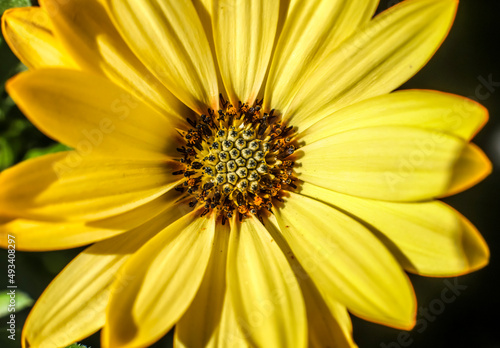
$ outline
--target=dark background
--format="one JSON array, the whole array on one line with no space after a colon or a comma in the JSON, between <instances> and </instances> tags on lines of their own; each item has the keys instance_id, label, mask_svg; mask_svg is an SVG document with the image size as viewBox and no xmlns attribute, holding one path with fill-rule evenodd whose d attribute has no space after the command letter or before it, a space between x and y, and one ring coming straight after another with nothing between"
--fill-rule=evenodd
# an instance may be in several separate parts
<instances>
[{"instance_id":1,"label":"dark background","mask_svg":"<svg viewBox=\"0 0 500 348\"><path fill-rule=\"evenodd\" d=\"M434 89L466 96L480 101L490 112L490 121L474 140L486 153L493 163L494 171L486 180L469 190L445 200L472 221L481 232L490 247L491 255L490 264L484 269L455 279L429 278L410 275L417 296L419 311L417 315L418 323L416 329L408 333L367 322L353 317L354 337L360 347L375 348L426 347L430 348L455 347L500 348L499 326L500 304L498 289L500 282L500 233L497 223L500 212L500 112L500 56L498 48L500 41L500 0L461 0L455 23L446 41L430 62L401 89ZM5 94L2 85L0 103L0 170L26 158L62 149L30 125ZM55 276L82 248L65 251L38 253L17 253L16 263L18 287L36 299ZM0 46L0 82L20 69L3 42ZM6 336L4 318L0 318L0 347L20 347L20 331L29 309L17 313L17 340L14 346ZM441 300L441 291L455 282L462 286L454 300L447 304ZM95 348L99 347L99 337L96 335L82 342ZM386 9L399 1L381 0L379 11ZM170 347L171 334L155 345L155 347ZM497 82L490 90L481 83L485 80ZM0 253L0 260L7 260L6 253L3 249Z\"/></svg>"}]
</instances>

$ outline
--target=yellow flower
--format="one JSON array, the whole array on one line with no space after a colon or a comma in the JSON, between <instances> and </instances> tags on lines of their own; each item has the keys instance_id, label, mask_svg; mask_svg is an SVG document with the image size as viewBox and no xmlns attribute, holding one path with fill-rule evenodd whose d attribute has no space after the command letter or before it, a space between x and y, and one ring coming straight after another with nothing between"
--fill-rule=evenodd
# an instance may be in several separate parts
<instances>
[{"instance_id":1,"label":"yellow flower","mask_svg":"<svg viewBox=\"0 0 500 348\"><path fill-rule=\"evenodd\" d=\"M15 237L17 250L55 250L93 244L76 257L47 288L28 317L22 337L24 347L63 347L102 329L102 347L144 347L150 345L176 325L175 344L179 347L253 346L268 347L352 347L350 313L368 320L406 330L414 327L416 306L413 289L404 271L430 276L451 276L471 272L488 264L488 247L471 223L437 198L460 192L483 179L492 168L482 151L469 142L487 120L487 110L470 100L441 92L417 90L392 92L417 72L433 54L451 27L458 0L407 0L373 18L378 0L129 0L43 0L40 7L10 10L3 17L3 32L12 49L31 70L10 80L7 90L29 119L45 134L75 149L24 162L0 174L1 243L5 248L8 234Z\"/></svg>"}]
</instances>

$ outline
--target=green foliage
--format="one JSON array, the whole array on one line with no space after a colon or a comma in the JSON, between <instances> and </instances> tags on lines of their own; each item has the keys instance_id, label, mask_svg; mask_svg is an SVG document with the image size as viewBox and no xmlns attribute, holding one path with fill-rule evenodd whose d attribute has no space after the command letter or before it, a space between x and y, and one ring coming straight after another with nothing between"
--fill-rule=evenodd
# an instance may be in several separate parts
<instances>
[{"instance_id":1,"label":"green foliage","mask_svg":"<svg viewBox=\"0 0 500 348\"><path fill-rule=\"evenodd\" d=\"M29 159L37 157L48 154L64 151L70 150L70 148L62 144L57 143L44 148L36 148L28 150L28 151L25 156L24 159Z\"/></svg>"},{"instance_id":2,"label":"green foliage","mask_svg":"<svg viewBox=\"0 0 500 348\"><path fill-rule=\"evenodd\" d=\"M2 13L6 10L10 8L17 7L22 7L31 6L31 1L29 0L2 0L0 3L0 13Z\"/></svg>"},{"instance_id":3,"label":"green foliage","mask_svg":"<svg viewBox=\"0 0 500 348\"><path fill-rule=\"evenodd\" d=\"M33 299L27 294L15 288L15 311L18 312L28 307L31 307L33 303ZM0 292L0 317L6 316L10 313L8 309L9 309L9 305L11 298L9 294L8 294L10 290L4 290Z\"/></svg>"},{"instance_id":4,"label":"green foliage","mask_svg":"<svg viewBox=\"0 0 500 348\"><path fill-rule=\"evenodd\" d=\"M88 347L84 345L78 344L73 344L65 348L90 348L92 347Z\"/></svg>"}]
</instances>

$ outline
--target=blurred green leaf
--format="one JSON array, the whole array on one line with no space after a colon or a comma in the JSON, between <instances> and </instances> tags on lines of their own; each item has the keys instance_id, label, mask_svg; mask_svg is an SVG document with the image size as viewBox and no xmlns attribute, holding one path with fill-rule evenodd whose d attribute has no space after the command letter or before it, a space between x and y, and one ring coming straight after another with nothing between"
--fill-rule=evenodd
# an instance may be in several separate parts
<instances>
[{"instance_id":1,"label":"blurred green leaf","mask_svg":"<svg viewBox=\"0 0 500 348\"><path fill-rule=\"evenodd\" d=\"M15 289L15 308L16 312L26 308L32 306L33 302L34 302L29 295L19 290ZM3 290L0 294L0 318L9 314L8 308L11 298L9 294L10 290Z\"/></svg>"},{"instance_id":2,"label":"blurred green leaf","mask_svg":"<svg viewBox=\"0 0 500 348\"><path fill-rule=\"evenodd\" d=\"M2 15L4 11L10 8L17 7L22 7L31 6L31 1L29 0L1 0L0 3L0 12Z\"/></svg>"},{"instance_id":3,"label":"blurred green leaf","mask_svg":"<svg viewBox=\"0 0 500 348\"><path fill-rule=\"evenodd\" d=\"M28 120L24 119L11 119L9 123L9 126L7 130L3 135L4 137L9 138L15 138L20 137L22 133L26 131L26 129L30 127L31 125Z\"/></svg>"},{"instance_id":4,"label":"blurred green leaf","mask_svg":"<svg viewBox=\"0 0 500 348\"><path fill-rule=\"evenodd\" d=\"M0 101L0 122L5 121L9 112L15 105L14 101L9 97L8 96L1 100Z\"/></svg>"},{"instance_id":5,"label":"blurred green leaf","mask_svg":"<svg viewBox=\"0 0 500 348\"><path fill-rule=\"evenodd\" d=\"M2 62L0 65L0 79L1 87L0 92L4 93L3 92L5 88L4 85L9 78L14 75L17 66L19 62L16 56L11 52L9 47L5 43L1 42L0 45L0 57L2 57Z\"/></svg>"},{"instance_id":6,"label":"blurred green leaf","mask_svg":"<svg viewBox=\"0 0 500 348\"><path fill-rule=\"evenodd\" d=\"M78 344L77 344L73 344L65 348L91 348L84 345Z\"/></svg>"},{"instance_id":7,"label":"blurred green leaf","mask_svg":"<svg viewBox=\"0 0 500 348\"><path fill-rule=\"evenodd\" d=\"M2 170L7 168L11 166L14 162L14 160L15 156L13 151L6 139L0 137L0 170Z\"/></svg>"},{"instance_id":8,"label":"blurred green leaf","mask_svg":"<svg viewBox=\"0 0 500 348\"><path fill-rule=\"evenodd\" d=\"M64 151L70 150L70 148L62 144L56 144L43 148L37 148L29 150L26 154L24 158L24 160L33 158L48 154Z\"/></svg>"}]
</instances>

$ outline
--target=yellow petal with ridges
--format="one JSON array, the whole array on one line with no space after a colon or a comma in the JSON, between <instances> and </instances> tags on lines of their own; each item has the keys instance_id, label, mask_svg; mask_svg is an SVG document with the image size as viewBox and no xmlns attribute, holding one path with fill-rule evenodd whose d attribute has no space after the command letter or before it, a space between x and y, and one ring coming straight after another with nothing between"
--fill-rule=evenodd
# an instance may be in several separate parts
<instances>
[{"instance_id":1,"label":"yellow petal with ridges","mask_svg":"<svg viewBox=\"0 0 500 348\"><path fill-rule=\"evenodd\" d=\"M227 290L226 293L217 335L217 340L212 343L211 341L207 348L219 348L223 347L228 348L246 348L251 347L251 343L248 339L248 332L244 333L238 324L238 321L235 314L235 310L232 303L229 298Z\"/></svg>"},{"instance_id":2,"label":"yellow petal with ridges","mask_svg":"<svg viewBox=\"0 0 500 348\"><path fill-rule=\"evenodd\" d=\"M62 221L87 220L98 220L134 209L155 199L179 184L180 177L172 175L172 171L177 169L178 162L135 161L85 158L73 151L47 155L26 161L6 170L0 174L0 210L6 216L34 219Z\"/></svg>"},{"instance_id":3,"label":"yellow petal with ridges","mask_svg":"<svg viewBox=\"0 0 500 348\"><path fill-rule=\"evenodd\" d=\"M179 321L176 326L174 340L175 347L183 347L187 348L196 347L216 347L219 334L220 325L226 291L226 264L229 234L229 225L217 226L213 251L202 283L196 296L186 312Z\"/></svg>"},{"instance_id":4,"label":"yellow petal with ridges","mask_svg":"<svg viewBox=\"0 0 500 348\"><path fill-rule=\"evenodd\" d=\"M199 16L201 20L202 18L201 13L205 14L204 18L210 19L212 15L213 4L213 0L193 0L193 4L194 4ZM211 26L211 20L206 23L210 23L210 28ZM205 24L202 19L202 21L205 28ZM206 38L210 40L209 36Z\"/></svg>"},{"instance_id":5,"label":"yellow petal with ridges","mask_svg":"<svg viewBox=\"0 0 500 348\"><path fill-rule=\"evenodd\" d=\"M105 322L105 309L112 294L119 296L120 292L133 281L133 277L116 279L116 275L121 266L148 240L171 223L186 213L177 205L173 205L162 214L143 225L127 233L96 244L88 248L77 256L51 283L37 301L28 318L24 327L22 340L23 348L32 347L47 348L64 347L85 338L101 328ZM111 286L115 280L118 281L112 291Z\"/></svg>"},{"instance_id":6,"label":"yellow petal with ridges","mask_svg":"<svg viewBox=\"0 0 500 348\"><path fill-rule=\"evenodd\" d=\"M356 348L357 346L352 337L352 325L350 317L345 306L332 298L328 298L328 305L312 282L309 282L307 287L301 287L308 312L308 321L309 339L308 347L315 348L333 347L340 348Z\"/></svg>"},{"instance_id":7,"label":"yellow petal with ridges","mask_svg":"<svg viewBox=\"0 0 500 348\"><path fill-rule=\"evenodd\" d=\"M308 78L297 93L289 108L280 111L284 113L284 118L301 130L339 109L365 99L390 92L400 86L421 69L434 53L447 35L454 18L458 2L457 0L410 0L404 1L382 13L369 23L343 42L333 53L324 59L321 65Z\"/></svg>"},{"instance_id":8,"label":"yellow petal with ridges","mask_svg":"<svg viewBox=\"0 0 500 348\"><path fill-rule=\"evenodd\" d=\"M125 232L142 224L161 213L170 205L179 198L178 192L171 190L154 200L124 213L101 220L91 221L64 222L60 221L55 222L24 219L20 218L8 218L4 221L0 221L0 247L7 248L7 235L14 235L16 242L16 250L27 251L47 251L72 248L86 245L106 239Z\"/></svg>"},{"instance_id":9,"label":"yellow petal with ridges","mask_svg":"<svg viewBox=\"0 0 500 348\"><path fill-rule=\"evenodd\" d=\"M35 69L45 67L61 67L77 69L77 65L54 36L51 23L45 11L38 7L25 7L23 8L14 8L5 11L2 17L2 30L5 40L16 55L28 68Z\"/></svg>"},{"instance_id":10,"label":"yellow petal with ridges","mask_svg":"<svg viewBox=\"0 0 500 348\"><path fill-rule=\"evenodd\" d=\"M177 123L159 113L126 91L105 78L79 71L59 69L44 69L19 74L8 82L7 90L19 107L34 124L47 135L75 149L83 156L106 156L127 159L139 159L164 160L178 155L176 149L179 136L175 129Z\"/></svg>"},{"instance_id":11,"label":"yellow petal with ridges","mask_svg":"<svg viewBox=\"0 0 500 348\"><path fill-rule=\"evenodd\" d=\"M285 110L303 83L307 80L310 73L321 64L323 59L330 54L334 49L357 29L369 21L377 8L378 0L295 0L290 2L284 27L280 35L279 41L275 50L264 95L264 110L275 108L281 111Z\"/></svg>"},{"instance_id":12,"label":"yellow petal with ridges","mask_svg":"<svg viewBox=\"0 0 500 348\"><path fill-rule=\"evenodd\" d=\"M87 226L84 222L56 222L42 221L23 219L14 219L0 224L0 237L1 239L0 247L7 248L7 235L14 236L16 241L16 249L20 251L48 251L72 248L86 245L110 238L125 231L118 229L110 229Z\"/></svg>"},{"instance_id":13,"label":"yellow petal with ridges","mask_svg":"<svg viewBox=\"0 0 500 348\"><path fill-rule=\"evenodd\" d=\"M488 246L475 226L471 222L458 212L455 211L459 218L463 232L462 237L462 243L466 256L469 267L464 270L461 274L465 274L482 268L489 263L490 253ZM448 206L448 208L454 210L452 207Z\"/></svg>"},{"instance_id":14,"label":"yellow petal with ridges","mask_svg":"<svg viewBox=\"0 0 500 348\"><path fill-rule=\"evenodd\" d=\"M357 347L352 338L352 325L350 317L345 306L341 304L331 295L324 299L308 274L301 265L284 239L275 216L271 216L264 220L265 226L287 258L294 272L301 289L306 307L308 327L308 346L317 348L330 347L346 348Z\"/></svg>"},{"instance_id":15,"label":"yellow petal with ridges","mask_svg":"<svg viewBox=\"0 0 500 348\"><path fill-rule=\"evenodd\" d=\"M113 16L119 30L131 48L150 71L179 99L192 109L201 114L206 113L208 107L216 108L218 99L218 89L214 63L205 33L193 3L189 0L168 0L160 1L156 0L136 1L106 0L110 11Z\"/></svg>"},{"instance_id":16,"label":"yellow petal with ridges","mask_svg":"<svg viewBox=\"0 0 500 348\"><path fill-rule=\"evenodd\" d=\"M379 96L359 102L332 113L301 132L299 136L301 141L308 144L339 133L353 129L378 126L411 126L449 133L469 141L482 127L488 119L488 111L481 105L469 99L456 95L427 90L404 90L385 95Z\"/></svg>"},{"instance_id":17,"label":"yellow petal with ridges","mask_svg":"<svg viewBox=\"0 0 500 348\"><path fill-rule=\"evenodd\" d=\"M453 174L447 191L442 195L445 196L453 195L468 189L480 182L492 172L492 164L482 150L474 144L470 143L465 147L453 169Z\"/></svg>"},{"instance_id":18,"label":"yellow petal with ridges","mask_svg":"<svg viewBox=\"0 0 500 348\"><path fill-rule=\"evenodd\" d=\"M270 60L275 38L279 13L279 0L241 0L237 1L227 0L213 0L213 29L217 59L228 97L235 107L239 101L246 103L253 104L262 85Z\"/></svg>"},{"instance_id":19,"label":"yellow petal with ridges","mask_svg":"<svg viewBox=\"0 0 500 348\"><path fill-rule=\"evenodd\" d=\"M473 271L483 267L488 263L489 254L487 245L474 227L461 215L453 209L442 202L436 201L417 203L397 203L359 198L324 189L304 182L301 186L300 194L322 201L345 212L361 222L366 226L379 238L398 260L401 265L408 271L428 276L455 276Z\"/></svg>"},{"instance_id":20,"label":"yellow petal with ridges","mask_svg":"<svg viewBox=\"0 0 500 348\"><path fill-rule=\"evenodd\" d=\"M113 292L107 310L107 316L101 339L103 347L117 348L132 347L140 348L150 345L168 332L184 313L192 302L200 286L211 255L215 231L215 213L209 217L200 218L201 210L197 210L183 217L170 225L153 238L131 257L119 273L112 288ZM121 287L121 281L128 279L128 286ZM120 293L115 290L122 287Z\"/></svg>"},{"instance_id":21,"label":"yellow petal with ridges","mask_svg":"<svg viewBox=\"0 0 500 348\"><path fill-rule=\"evenodd\" d=\"M290 193L285 202L286 208L273 210L279 224L282 234L300 263L311 278L327 303L330 296L344 305L354 314L364 319L402 329L411 329L415 323L416 302L411 284L396 260L385 247L372 233L350 217L320 202L298 194Z\"/></svg>"},{"instance_id":22,"label":"yellow petal with ridges","mask_svg":"<svg viewBox=\"0 0 500 348\"><path fill-rule=\"evenodd\" d=\"M214 0L192 0L195 7L198 15L205 31L212 55L214 58L215 65L217 65L216 56L216 52L214 39L212 22L213 14L213 6ZM221 91L223 89L224 83L221 74L220 69L216 66L217 85Z\"/></svg>"},{"instance_id":23,"label":"yellow petal with ridges","mask_svg":"<svg viewBox=\"0 0 500 348\"><path fill-rule=\"evenodd\" d=\"M194 6L201 22L207 38L210 48L211 48L212 56L215 57L215 46L212 29L212 18L213 4L213 0L192 0ZM217 70L216 71L218 79L220 74Z\"/></svg>"},{"instance_id":24,"label":"yellow petal with ridges","mask_svg":"<svg viewBox=\"0 0 500 348\"><path fill-rule=\"evenodd\" d=\"M299 179L335 191L368 198L395 201L413 201L430 199L444 194L449 188L454 172L454 167L466 146L466 141L448 134L411 127L393 126L354 129L328 137L301 148L295 169L298 174Z\"/></svg>"},{"instance_id":25,"label":"yellow petal with ridges","mask_svg":"<svg viewBox=\"0 0 500 348\"><path fill-rule=\"evenodd\" d=\"M116 29L103 5L103 1L73 0L69 1L61 0L41 0L42 8L48 12L57 38L83 70L105 76L124 88L159 111L178 120L183 120L188 109L176 98L168 90L139 60L124 41Z\"/></svg>"},{"instance_id":26,"label":"yellow petal with ridges","mask_svg":"<svg viewBox=\"0 0 500 348\"><path fill-rule=\"evenodd\" d=\"M281 250L258 219L253 216L239 223L233 220L229 244L227 280L230 301L239 325L243 332L247 333L251 345L259 347L305 347L307 343L307 327L305 307L299 285L290 266Z\"/></svg>"}]
</instances>

